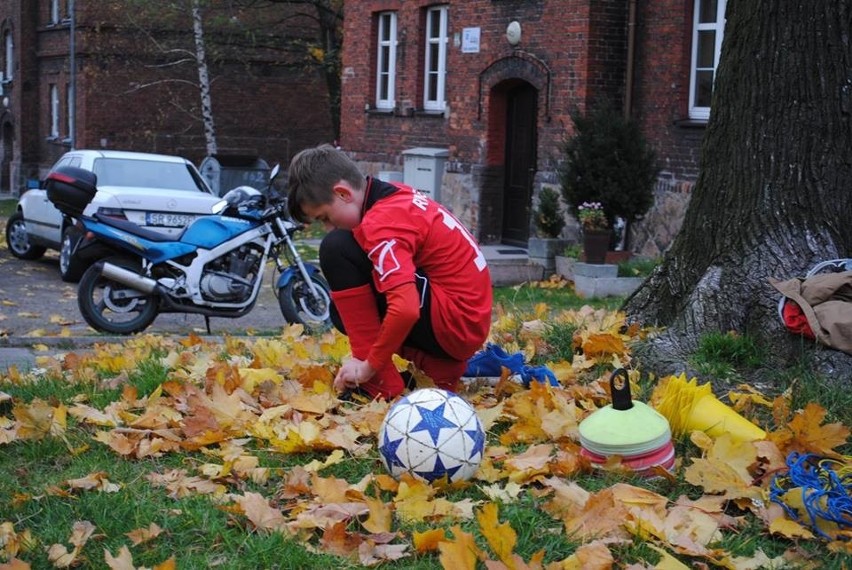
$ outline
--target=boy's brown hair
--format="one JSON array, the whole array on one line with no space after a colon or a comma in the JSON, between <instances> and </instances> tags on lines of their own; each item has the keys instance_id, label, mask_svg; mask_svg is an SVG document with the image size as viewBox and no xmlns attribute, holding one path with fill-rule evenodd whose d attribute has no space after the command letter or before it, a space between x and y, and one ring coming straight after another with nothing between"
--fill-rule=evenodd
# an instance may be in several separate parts
<instances>
[{"instance_id":1,"label":"boy's brown hair","mask_svg":"<svg viewBox=\"0 0 852 570\"><path fill-rule=\"evenodd\" d=\"M355 189L364 189L366 185L366 178L351 159L342 151L328 144L324 144L317 147L302 150L294 156L290 164L288 178L288 209L291 216L298 221L308 222L301 206L307 204L313 206L330 203L333 198L333 189L335 184L342 180L348 183Z\"/></svg>"}]
</instances>

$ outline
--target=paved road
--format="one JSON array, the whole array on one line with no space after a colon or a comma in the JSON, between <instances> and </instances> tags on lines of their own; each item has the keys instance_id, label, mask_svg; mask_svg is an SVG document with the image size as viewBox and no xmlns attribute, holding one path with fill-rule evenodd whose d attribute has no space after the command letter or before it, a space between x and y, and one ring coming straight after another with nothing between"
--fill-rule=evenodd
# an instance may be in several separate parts
<instances>
[{"instance_id":1,"label":"paved road","mask_svg":"<svg viewBox=\"0 0 852 570\"><path fill-rule=\"evenodd\" d=\"M71 347L85 348L95 342L120 342L124 337L105 336L89 327L82 317L78 308L76 284L66 283L59 278L57 253L50 252L38 261L23 261L11 256L4 239L0 245L0 374L11 364L28 366L34 362L34 345L45 345L53 351L62 350L66 351ZM277 298L271 287L274 271L269 268L258 300L250 314L236 319L210 318L212 334L218 336L273 332L281 329L286 323L279 308ZM161 314L145 332L160 334L186 335L192 332L207 335L204 317L199 315ZM0 230L5 225L0 220Z\"/></svg>"}]
</instances>

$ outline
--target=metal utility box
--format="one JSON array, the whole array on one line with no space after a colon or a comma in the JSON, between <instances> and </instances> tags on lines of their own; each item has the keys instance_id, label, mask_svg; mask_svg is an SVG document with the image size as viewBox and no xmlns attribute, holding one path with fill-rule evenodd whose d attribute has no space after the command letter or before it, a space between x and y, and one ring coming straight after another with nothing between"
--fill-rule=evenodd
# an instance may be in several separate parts
<instances>
[{"instance_id":1,"label":"metal utility box","mask_svg":"<svg viewBox=\"0 0 852 570\"><path fill-rule=\"evenodd\" d=\"M440 193L446 160L449 154L448 150L441 148L418 147L409 149L403 151L404 163L403 182L408 185L427 194L433 200L440 201Z\"/></svg>"},{"instance_id":2,"label":"metal utility box","mask_svg":"<svg viewBox=\"0 0 852 570\"><path fill-rule=\"evenodd\" d=\"M203 177L215 195L221 196L236 187L244 185L250 186L261 191L265 191L269 180L270 168L264 160L255 156L241 155L212 155L205 158L202 162L199 169Z\"/></svg>"}]
</instances>

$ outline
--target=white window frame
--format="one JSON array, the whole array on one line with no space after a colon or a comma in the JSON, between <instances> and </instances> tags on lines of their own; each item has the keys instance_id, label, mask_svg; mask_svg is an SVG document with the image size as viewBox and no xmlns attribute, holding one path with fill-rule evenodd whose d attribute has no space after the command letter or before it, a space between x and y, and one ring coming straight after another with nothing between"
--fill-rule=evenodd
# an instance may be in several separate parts
<instances>
[{"instance_id":1,"label":"white window frame","mask_svg":"<svg viewBox=\"0 0 852 570\"><path fill-rule=\"evenodd\" d=\"M49 136L54 139L59 138L59 116L60 106L58 85L54 84L50 84L49 88L50 108L50 132Z\"/></svg>"},{"instance_id":2,"label":"white window frame","mask_svg":"<svg viewBox=\"0 0 852 570\"><path fill-rule=\"evenodd\" d=\"M697 75L699 71L703 72L712 71L714 82L718 67L724 33L726 0L717 0L715 22L699 22L702 4L712 0L694 0L694 11L692 37L692 51L690 65L689 112L690 119L704 121L708 120L710 115L710 105L700 106L696 103L698 84ZM698 68L698 58L699 36L703 33L715 32L715 41L713 63L712 67L706 67Z\"/></svg>"},{"instance_id":3,"label":"white window frame","mask_svg":"<svg viewBox=\"0 0 852 570\"><path fill-rule=\"evenodd\" d=\"M62 19L61 12L60 0L51 0L51 5L50 20L52 24L56 24L60 23Z\"/></svg>"},{"instance_id":4,"label":"white window frame","mask_svg":"<svg viewBox=\"0 0 852 570\"><path fill-rule=\"evenodd\" d=\"M72 138L72 134L74 118L74 105L72 89L70 84L66 84L66 121L67 119L66 128L67 130L65 140L69 140Z\"/></svg>"},{"instance_id":5,"label":"white window frame","mask_svg":"<svg viewBox=\"0 0 852 570\"><path fill-rule=\"evenodd\" d=\"M5 58L4 81L9 81L13 79L14 67L14 40L11 31L7 31L4 38L5 50Z\"/></svg>"},{"instance_id":6,"label":"white window frame","mask_svg":"<svg viewBox=\"0 0 852 570\"><path fill-rule=\"evenodd\" d=\"M434 111L444 111L446 106L445 90L446 66L448 39L448 6L443 5L428 8L426 15L425 42L425 54L423 104L424 109ZM433 20L439 17L438 36L434 37L430 36L433 25ZM437 46L437 61L433 61L432 52L432 46ZM434 84L435 97L430 96Z\"/></svg>"},{"instance_id":7,"label":"white window frame","mask_svg":"<svg viewBox=\"0 0 852 570\"><path fill-rule=\"evenodd\" d=\"M397 53L397 12L392 12L378 12L376 70L376 82L375 105L377 109L393 109L395 105L395 86L396 78L395 74ZM382 86L386 86L386 96L382 96Z\"/></svg>"}]
</instances>

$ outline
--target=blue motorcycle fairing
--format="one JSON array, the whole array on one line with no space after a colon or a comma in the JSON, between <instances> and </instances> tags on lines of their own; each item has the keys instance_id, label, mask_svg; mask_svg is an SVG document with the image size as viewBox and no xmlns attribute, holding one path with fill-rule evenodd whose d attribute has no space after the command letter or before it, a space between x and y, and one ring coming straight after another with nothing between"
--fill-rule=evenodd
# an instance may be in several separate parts
<instances>
[{"instance_id":1,"label":"blue motorcycle fairing","mask_svg":"<svg viewBox=\"0 0 852 570\"><path fill-rule=\"evenodd\" d=\"M280 289L289 284L289 282L299 274L299 268L295 266L291 266L283 270L276 283L276 288ZM304 266L309 275L312 276L320 273L319 269L310 263L305 263Z\"/></svg>"},{"instance_id":2,"label":"blue motorcycle fairing","mask_svg":"<svg viewBox=\"0 0 852 570\"><path fill-rule=\"evenodd\" d=\"M92 219L87 219L84 224L86 229L96 234L98 239L101 239L109 243L113 243L125 249L129 250L154 263L158 263L190 253L196 250L197 246L179 241L172 241L166 242L152 241L120 230Z\"/></svg>"}]
</instances>

